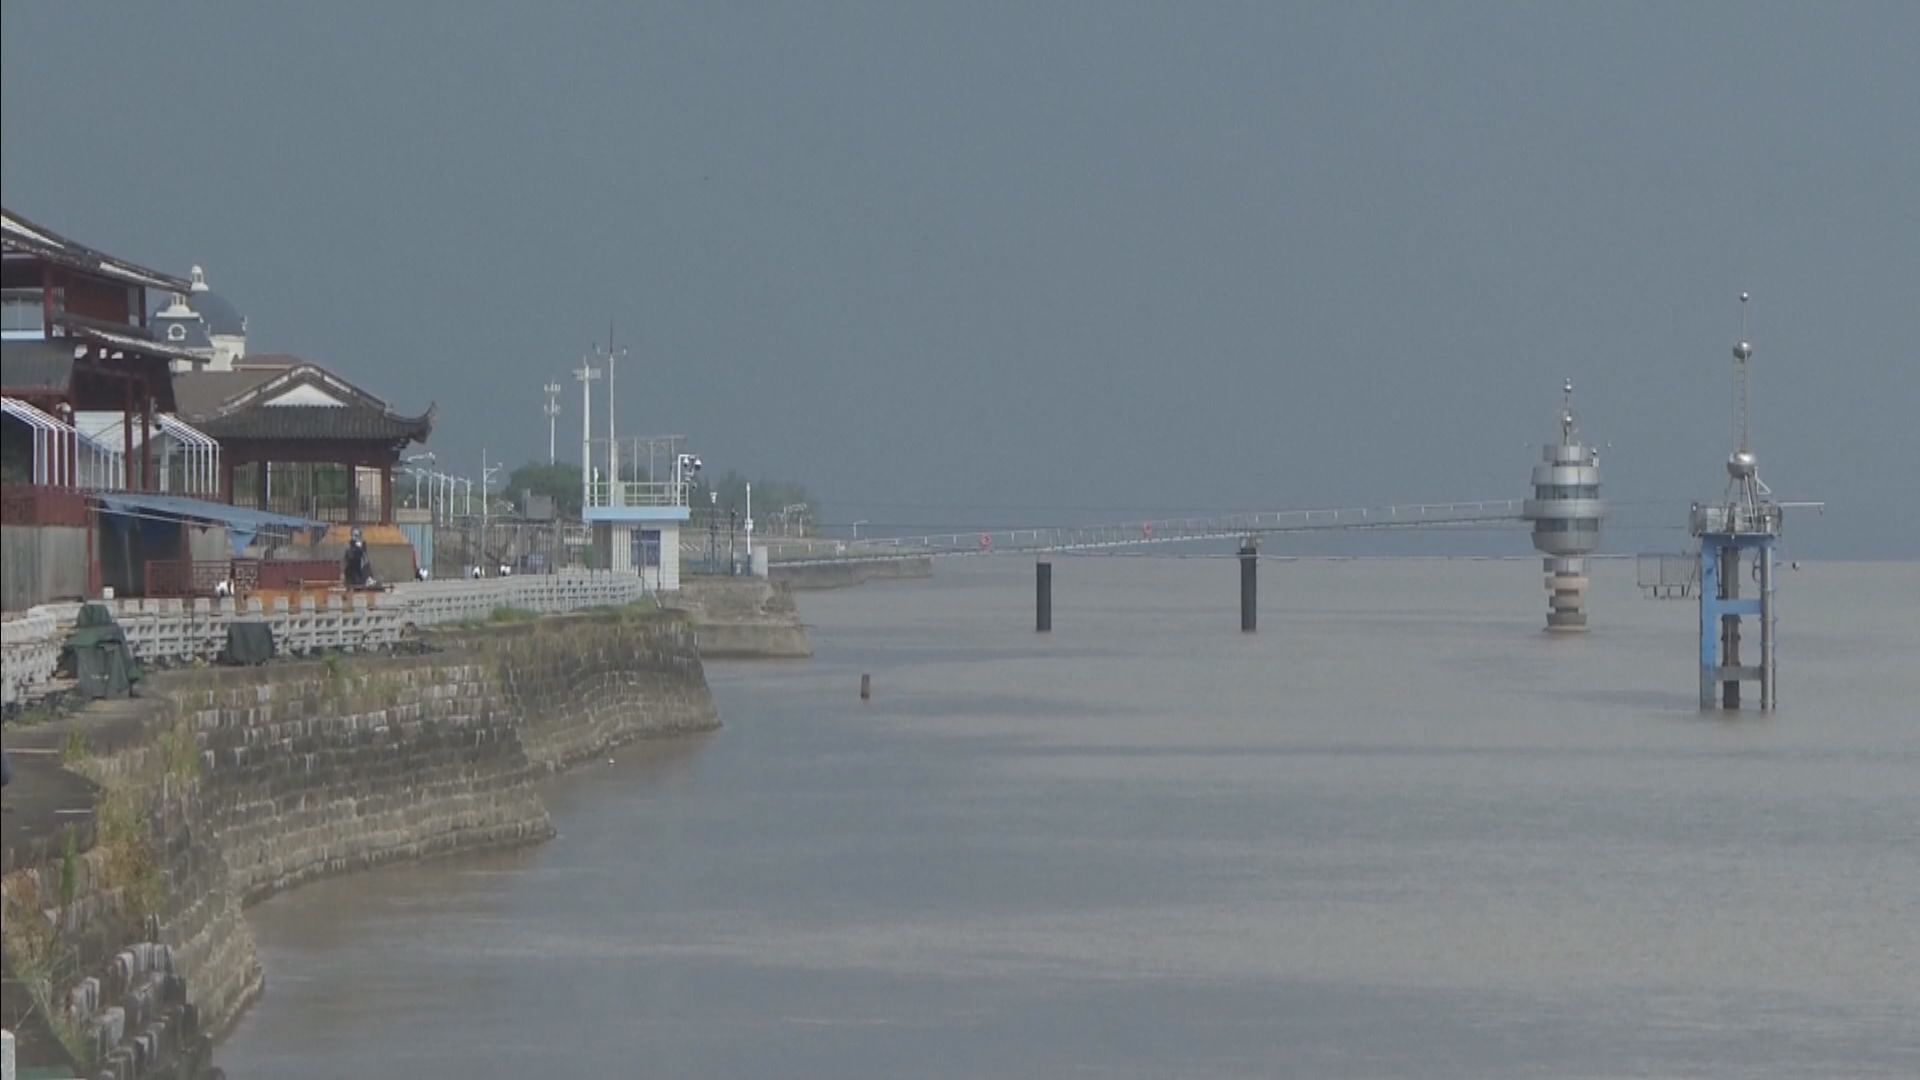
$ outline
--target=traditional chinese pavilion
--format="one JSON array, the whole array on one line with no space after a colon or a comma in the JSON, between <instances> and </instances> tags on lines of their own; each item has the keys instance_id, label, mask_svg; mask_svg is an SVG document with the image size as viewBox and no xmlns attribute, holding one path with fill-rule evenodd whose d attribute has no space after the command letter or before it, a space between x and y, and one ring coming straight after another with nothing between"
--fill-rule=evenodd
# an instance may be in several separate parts
<instances>
[{"instance_id":1,"label":"traditional chinese pavilion","mask_svg":"<svg viewBox=\"0 0 1920 1080\"><path fill-rule=\"evenodd\" d=\"M176 376L175 391L181 418L220 443L221 497L233 505L321 521L354 525L388 523L394 520L393 473L407 445L428 439L435 409L415 415L400 414L376 396L317 364L289 355L267 355L233 360L231 370L199 372Z\"/></svg>"}]
</instances>

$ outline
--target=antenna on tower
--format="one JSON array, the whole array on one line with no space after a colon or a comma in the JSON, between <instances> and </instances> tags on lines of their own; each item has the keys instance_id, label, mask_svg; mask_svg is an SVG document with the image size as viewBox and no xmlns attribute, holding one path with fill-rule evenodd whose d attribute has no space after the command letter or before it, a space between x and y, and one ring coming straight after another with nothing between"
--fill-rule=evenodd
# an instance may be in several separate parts
<instances>
[{"instance_id":1,"label":"antenna on tower","mask_svg":"<svg viewBox=\"0 0 1920 1080\"><path fill-rule=\"evenodd\" d=\"M1739 295L1740 305L1740 332L1733 349L1735 365L1734 374L1734 416L1736 443L1736 451L1744 453L1750 452L1750 375L1748 364L1754 350L1747 334L1747 305L1751 295L1743 290Z\"/></svg>"},{"instance_id":2,"label":"antenna on tower","mask_svg":"<svg viewBox=\"0 0 1920 1080\"><path fill-rule=\"evenodd\" d=\"M1741 307L1741 329L1733 348L1733 420L1736 445L1727 462L1729 481L1729 508L1756 515L1771 493L1757 475L1757 456L1751 451L1750 430L1750 362L1755 349L1747 335L1747 305L1751 295L1743 290L1739 296Z\"/></svg>"}]
</instances>

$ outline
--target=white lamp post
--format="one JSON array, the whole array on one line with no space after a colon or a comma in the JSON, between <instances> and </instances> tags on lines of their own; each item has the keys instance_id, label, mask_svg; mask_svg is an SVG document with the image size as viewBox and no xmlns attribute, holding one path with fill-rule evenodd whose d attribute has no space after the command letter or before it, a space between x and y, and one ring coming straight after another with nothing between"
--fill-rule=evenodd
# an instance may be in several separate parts
<instances>
[{"instance_id":1,"label":"white lamp post","mask_svg":"<svg viewBox=\"0 0 1920 1080\"><path fill-rule=\"evenodd\" d=\"M583 390L582 433L583 450L581 467L582 490L582 507L591 505L592 478L591 423L591 381L600 378L600 372L587 361L591 358L583 358L582 366L572 373L581 382Z\"/></svg>"}]
</instances>

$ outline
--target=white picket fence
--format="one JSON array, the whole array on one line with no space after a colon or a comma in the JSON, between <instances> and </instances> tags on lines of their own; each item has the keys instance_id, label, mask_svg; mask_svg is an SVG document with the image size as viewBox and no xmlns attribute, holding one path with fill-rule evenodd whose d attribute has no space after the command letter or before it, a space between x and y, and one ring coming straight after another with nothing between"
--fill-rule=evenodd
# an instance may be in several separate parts
<instances>
[{"instance_id":1,"label":"white picket fence","mask_svg":"<svg viewBox=\"0 0 1920 1080\"><path fill-rule=\"evenodd\" d=\"M497 609L508 608L551 614L630 603L647 594L637 574L570 570L554 574L471 580L402 583L381 594L330 595L321 603L308 596L295 606L278 597L270 606L256 597L240 603L232 599L106 600L137 658L144 661L215 660L225 645L228 625L235 621L265 621L271 626L278 653L299 655L327 650L366 650L396 643L412 628L488 619ZM77 616L79 604L37 606L26 615L0 624L0 704L27 700L52 678L62 645Z\"/></svg>"}]
</instances>

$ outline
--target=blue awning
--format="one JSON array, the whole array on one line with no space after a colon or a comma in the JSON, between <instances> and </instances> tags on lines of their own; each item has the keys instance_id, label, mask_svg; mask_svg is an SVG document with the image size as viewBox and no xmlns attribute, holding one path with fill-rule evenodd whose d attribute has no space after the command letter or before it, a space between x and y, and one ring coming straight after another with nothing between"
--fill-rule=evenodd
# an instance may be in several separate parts
<instances>
[{"instance_id":1,"label":"blue awning","mask_svg":"<svg viewBox=\"0 0 1920 1080\"><path fill-rule=\"evenodd\" d=\"M264 530L287 533L303 530L326 530L328 524L302 518L180 496L133 492L97 492L92 494L105 511L139 517L210 523L227 526L236 553L244 549L255 535Z\"/></svg>"}]
</instances>

